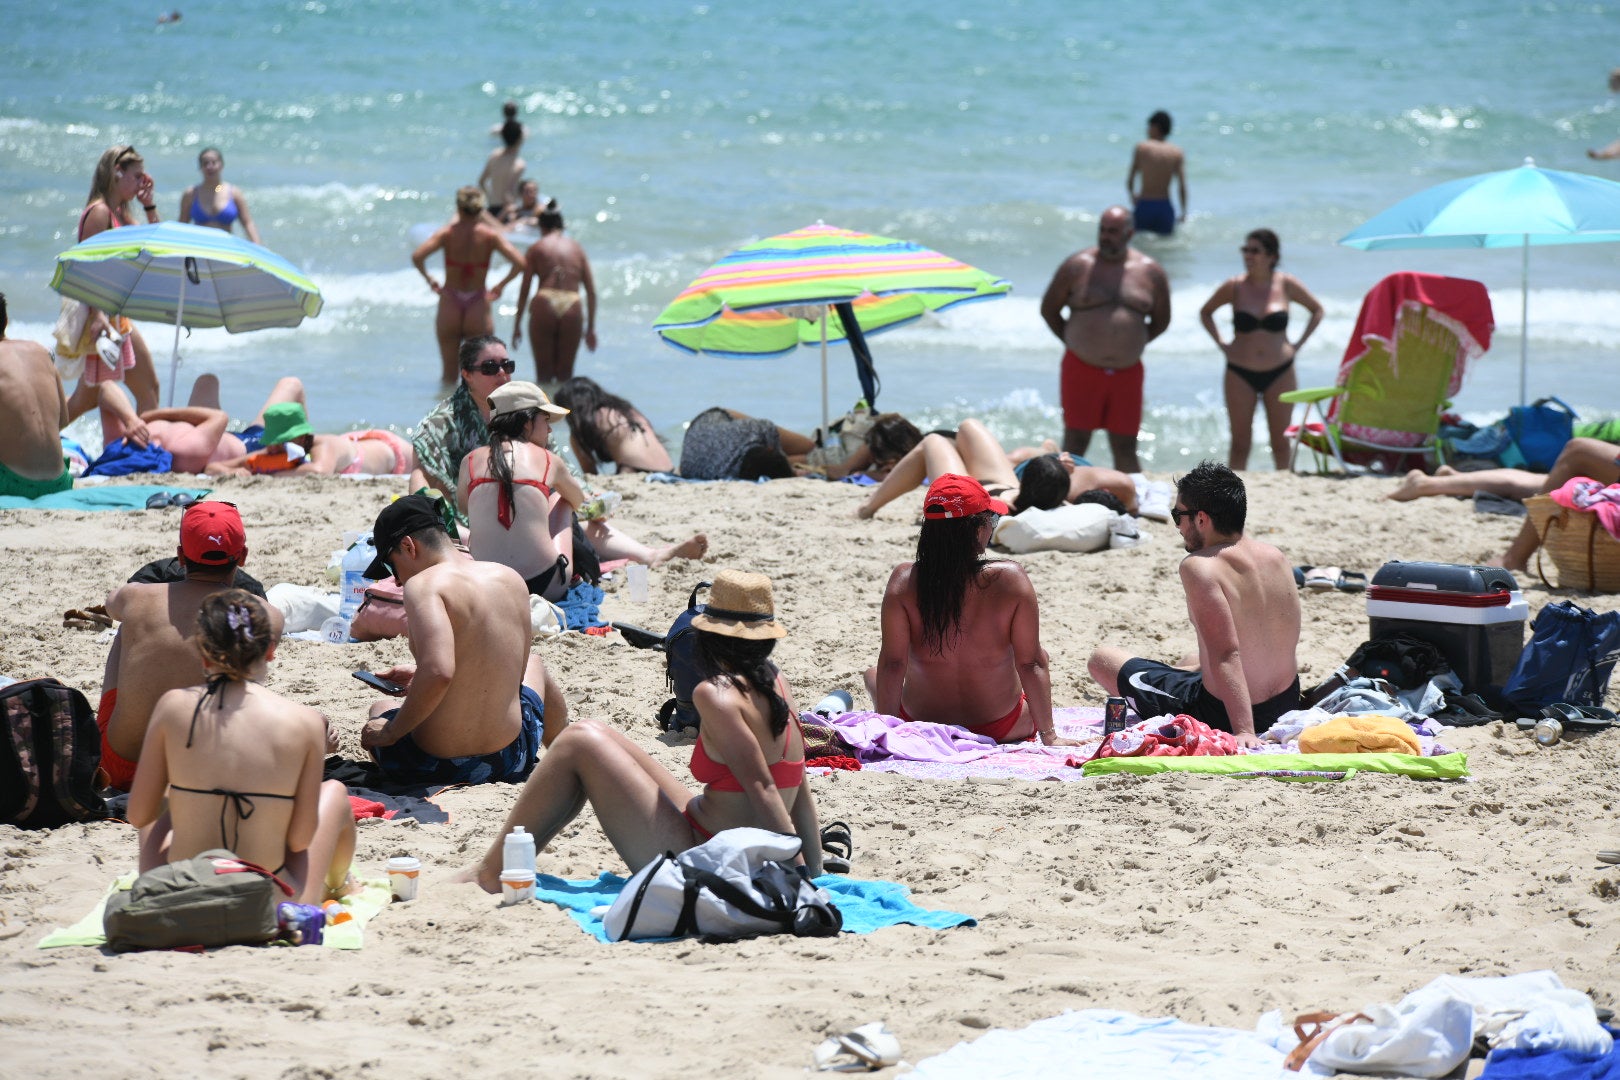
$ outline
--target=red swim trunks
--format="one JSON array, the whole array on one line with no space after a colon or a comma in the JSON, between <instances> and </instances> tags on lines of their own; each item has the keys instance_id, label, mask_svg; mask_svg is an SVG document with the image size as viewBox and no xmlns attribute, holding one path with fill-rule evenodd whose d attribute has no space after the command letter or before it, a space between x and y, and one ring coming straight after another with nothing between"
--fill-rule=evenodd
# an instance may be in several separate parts
<instances>
[{"instance_id":1,"label":"red swim trunks","mask_svg":"<svg viewBox=\"0 0 1620 1080\"><path fill-rule=\"evenodd\" d=\"M101 735L101 768L107 773L109 785L121 791L130 791L136 771L136 764L128 761L111 748L107 738L108 727L116 705L117 688L111 688L102 694L97 711L97 722Z\"/></svg>"},{"instance_id":2,"label":"red swim trunks","mask_svg":"<svg viewBox=\"0 0 1620 1080\"><path fill-rule=\"evenodd\" d=\"M1027 700L1027 694L1022 694L1011 710L1005 717L979 726L958 725L973 733L991 738L998 743L1015 741L1020 742L1029 740L1033 734L1016 739L1009 739L1008 734L1016 725L1022 714ZM899 712L899 718L908 722L915 722L914 718L907 714L902 703Z\"/></svg>"},{"instance_id":3,"label":"red swim trunks","mask_svg":"<svg viewBox=\"0 0 1620 1080\"><path fill-rule=\"evenodd\" d=\"M1065 429L1087 431L1104 430L1112 434L1135 436L1140 430L1143 407L1144 368L1140 361L1125 369L1105 369L1088 363L1070 351L1065 351L1061 368L1061 399Z\"/></svg>"}]
</instances>

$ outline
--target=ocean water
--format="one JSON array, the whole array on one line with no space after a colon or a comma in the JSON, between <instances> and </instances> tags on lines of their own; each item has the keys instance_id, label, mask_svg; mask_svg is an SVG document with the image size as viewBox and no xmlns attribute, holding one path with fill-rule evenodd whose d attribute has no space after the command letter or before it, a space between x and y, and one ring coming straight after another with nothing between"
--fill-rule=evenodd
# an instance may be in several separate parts
<instances>
[{"instance_id":1,"label":"ocean water","mask_svg":"<svg viewBox=\"0 0 1620 1080\"><path fill-rule=\"evenodd\" d=\"M174 219L202 146L223 150L227 179L245 189L266 244L306 269L323 288L325 311L295 330L239 335L200 330L181 339L182 377L216 371L232 413L250 417L278 375L303 377L317 428L410 427L440 394L432 294L409 265L408 229L451 217L454 189L479 175L503 99L520 102L529 166L591 256L600 293L599 345L577 368L640 404L673 443L691 415L718 403L806 431L820 419L818 352L756 363L685 357L649 330L663 306L711 261L747 241L817 221L915 240L1011 279L1014 294L871 339L885 407L933 424L978 414L1010 445L1058 435L1058 344L1038 318L1038 298L1061 259L1094 241L1097 214L1122 198L1130 151L1154 108L1169 109L1187 156L1192 219L1173 239L1139 238L1173 282L1173 325L1148 351L1144 461L1161 469L1225 450L1227 423L1219 392L1221 360L1196 318L1212 288L1240 269L1237 248L1248 229L1267 225L1282 236L1284 264L1324 301L1328 317L1298 360L1304 385L1329 385L1366 289L1391 271L1417 268L1477 278L1490 287L1498 330L1489 353L1474 364L1456 405L1472 419L1494 419L1517 399L1521 320L1518 252L1361 253L1334 241L1389 204L1441 180L1515 166L1522 160L1620 179L1620 162L1588 162L1584 150L1620 137L1620 110L1604 85L1620 35L1620 8L1593 3L1483 1L1444 15L1390 0L1354 6L1143 3L1130 12L1049 0L966 6L895 0L878 8L610 2L543 6L500 0L411 5L376 0L188 1L180 25L154 26L157 4L108 0L88 33L76 4L12 9L0 54L0 275L15 336L47 341L57 302L47 286L56 254L69 246L98 153L124 141L143 150L165 217ZM1578 245L1532 251L1528 340L1531 396L1556 393L1587 416L1613 411L1620 382L1620 246ZM836 413L860 394L846 350L833 348L829 364ZM174 331L149 324L142 328L165 373ZM496 331L510 335L516 284L503 297Z\"/></svg>"}]
</instances>

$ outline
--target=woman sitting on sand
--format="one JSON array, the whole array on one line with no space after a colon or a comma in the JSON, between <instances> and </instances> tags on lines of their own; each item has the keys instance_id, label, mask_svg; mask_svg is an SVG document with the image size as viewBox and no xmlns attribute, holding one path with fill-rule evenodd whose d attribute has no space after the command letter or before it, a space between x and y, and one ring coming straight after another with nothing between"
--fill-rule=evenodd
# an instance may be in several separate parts
<instances>
[{"instance_id":1,"label":"woman sitting on sand","mask_svg":"<svg viewBox=\"0 0 1620 1080\"><path fill-rule=\"evenodd\" d=\"M1226 358L1224 390L1231 428L1229 463L1234 470L1246 470L1252 442L1253 415L1257 402L1264 401L1274 465L1279 472L1288 469L1289 449L1286 431L1293 407L1279 396L1298 387L1293 359L1323 319L1323 306L1295 276L1277 271L1281 243L1273 231L1261 228L1249 233L1241 249L1245 273L1221 283L1199 313L1205 328ZM1310 313L1310 319L1297 341L1290 343L1286 335L1289 304L1298 303ZM1228 303L1233 309L1233 334L1231 342L1222 341L1212 315Z\"/></svg>"},{"instance_id":2,"label":"woman sitting on sand","mask_svg":"<svg viewBox=\"0 0 1620 1080\"><path fill-rule=\"evenodd\" d=\"M466 876L490 892L498 892L505 834L520 824L535 836L536 849L543 850L589 802L610 842L633 872L665 852L687 849L728 828L755 827L799 835L804 844L801 860L814 875L821 872L821 844L815 803L804 769L804 742L792 693L782 673L768 659L776 641L787 632L775 618L771 581L762 575L724 569L716 577L705 612L694 617L695 654L704 676L692 695L702 723L691 761L692 775L705 786L698 795L618 729L598 720L575 721L557 737L540 761L481 863Z\"/></svg>"},{"instance_id":3,"label":"woman sitting on sand","mask_svg":"<svg viewBox=\"0 0 1620 1080\"><path fill-rule=\"evenodd\" d=\"M933 431L902 457L857 511L859 518L871 518L877 510L902 495L923 486L929 478L949 474L968 475L982 483L992 497L1013 503L1015 512L1030 508L1050 509L1093 489L1102 489L1116 496L1132 514L1136 509L1135 487L1129 476L1116 470L1076 465L1049 454L1036 457L1024 466L1024 478L1021 482L1012 463L999 441L977 419L968 418L960 424L954 439Z\"/></svg>"},{"instance_id":4,"label":"woman sitting on sand","mask_svg":"<svg viewBox=\"0 0 1620 1080\"><path fill-rule=\"evenodd\" d=\"M556 455L547 449L553 420L569 413L550 402L537 385L526 382L510 382L490 393L489 445L475 450L463 460L457 484L458 507L470 522L469 546L475 559L509 565L524 578L530 593L556 602L566 596L571 580L573 512L585 503L585 494Z\"/></svg>"},{"instance_id":5,"label":"woman sitting on sand","mask_svg":"<svg viewBox=\"0 0 1620 1080\"><path fill-rule=\"evenodd\" d=\"M320 712L282 697L263 686L277 644L263 601L240 589L227 589L205 598L198 613L195 640L207 677L207 685L168 691L158 700L146 732L128 806L128 820L141 830L141 872L218 847L273 871L299 891L298 902L313 903L343 894L355 846L354 817L344 784L321 779L328 745Z\"/></svg>"},{"instance_id":6,"label":"woman sitting on sand","mask_svg":"<svg viewBox=\"0 0 1620 1080\"><path fill-rule=\"evenodd\" d=\"M646 416L626 399L608 392L592 379L585 377L567 379L556 391L556 403L569 411L570 444L584 474L596 474L603 463L615 463L619 473L638 472L674 472L674 463Z\"/></svg>"}]
</instances>

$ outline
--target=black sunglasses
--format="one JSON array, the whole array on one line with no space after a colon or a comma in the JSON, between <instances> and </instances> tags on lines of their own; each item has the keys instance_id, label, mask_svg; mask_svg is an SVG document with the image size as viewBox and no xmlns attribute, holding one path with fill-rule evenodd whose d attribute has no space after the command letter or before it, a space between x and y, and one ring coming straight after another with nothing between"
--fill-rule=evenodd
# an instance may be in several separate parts
<instances>
[{"instance_id":1,"label":"black sunglasses","mask_svg":"<svg viewBox=\"0 0 1620 1080\"><path fill-rule=\"evenodd\" d=\"M1191 518L1195 515L1197 511L1189 509L1176 508L1172 507L1170 511L1173 523L1178 526L1184 518Z\"/></svg>"},{"instance_id":2,"label":"black sunglasses","mask_svg":"<svg viewBox=\"0 0 1620 1080\"><path fill-rule=\"evenodd\" d=\"M502 361L488 360L470 365L463 369L470 372L476 371L486 376L493 376L499 372L503 372L510 375L515 372L516 362L510 358Z\"/></svg>"}]
</instances>

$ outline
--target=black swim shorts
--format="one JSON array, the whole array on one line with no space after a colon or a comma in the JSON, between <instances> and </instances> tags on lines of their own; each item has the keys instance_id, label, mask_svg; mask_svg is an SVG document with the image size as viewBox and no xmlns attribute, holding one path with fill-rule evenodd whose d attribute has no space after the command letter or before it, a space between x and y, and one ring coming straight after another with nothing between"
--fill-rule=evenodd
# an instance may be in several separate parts
<instances>
[{"instance_id":1,"label":"black swim shorts","mask_svg":"<svg viewBox=\"0 0 1620 1080\"><path fill-rule=\"evenodd\" d=\"M1133 657L1122 666L1119 673L1119 695L1125 698L1139 717L1146 718L1169 714L1186 714L1200 720L1213 729L1232 732L1231 723L1223 703L1204 687L1200 672L1183 670L1154 660ZM1282 692L1264 702L1253 704L1252 711L1256 735L1265 732L1284 714L1300 707L1298 677Z\"/></svg>"}]
</instances>

